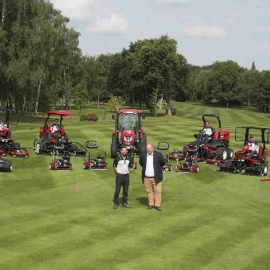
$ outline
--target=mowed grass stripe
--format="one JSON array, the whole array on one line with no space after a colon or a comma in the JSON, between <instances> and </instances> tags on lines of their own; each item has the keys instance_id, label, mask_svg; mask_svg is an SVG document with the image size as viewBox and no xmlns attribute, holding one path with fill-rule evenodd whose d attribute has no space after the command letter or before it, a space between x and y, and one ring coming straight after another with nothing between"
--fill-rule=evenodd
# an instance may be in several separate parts
<instances>
[{"instance_id":1,"label":"mowed grass stripe","mask_svg":"<svg viewBox=\"0 0 270 270\"><path fill-rule=\"evenodd\" d=\"M85 248L84 244L85 240L91 251L92 256L96 258L103 256L103 253L111 251L109 243L114 243L120 248L124 248L117 243L127 242L125 247L132 245L125 236L126 233L131 230L136 231L136 234L148 234L151 229L147 227L145 233L144 227L145 226L140 226L136 228L133 227L133 222L140 217L132 215L131 219L124 221L119 216L116 219L120 221L122 226L116 223L114 224L108 219L103 220L101 219L94 219L90 217L86 217L85 220L81 218L72 219L71 216L69 221L65 222L60 221L56 224L52 225L48 228L44 227L40 231L36 230L35 233L38 234L41 239L39 250L36 250L36 242L35 237L26 238L24 242L20 243L20 238L18 238L17 245L14 241L15 246L14 247L15 255L22 251L20 258L20 261L24 261L24 257L37 257L42 255L44 257L48 254L50 260L52 248L56 249L60 248L62 255L65 256L69 249L73 250L78 249ZM109 248L101 248L105 244L101 241L93 241L95 238L100 239L99 235L96 234L102 234ZM151 212L155 214L154 219L155 221L158 217L158 212ZM192 218L194 218L194 214L192 212L187 215ZM145 210L144 215L145 217L150 214ZM139 220L142 224L145 222L143 218ZM4 264L8 266L10 264L5 260ZM202 213L195 212L195 216ZM90 242L85 239L92 239ZM44 241L44 248L41 248ZM131 218L131 213L127 213ZM89 223L90 227L86 228ZM81 228L85 225L85 229ZM73 245L75 241L77 244ZM130 211L129 209L124 211ZM12 258L8 259L12 261ZM42 240L44 236L44 240ZM88 244L92 243L92 245Z\"/></svg>"},{"instance_id":2,"label":"mowed grass stripe","mask_svg":"<svg viewBox=\"0 0 270 270\"><path fill-rule=\"evenodd\" d=\"M75 267L72 263L74 256L78 261L82 262L86 254L89 259L95 261L95 265L106 267L102 269L108 269L114 265L114 258L117 258L117 254L122 254L121 261L128 261L135 257L142 256L146 253L142 246L145 242L145 239L154 239L158 233L163 233L168 229L163 226L158 226L156 231L151 228L144 226L134 228L132 223L124 224L113 229L113 235L111 226L105 226L103 241L95 241L95 232L85 231L80 234L81 230L74 228L74 234L72 228L67 233L71 239L67 239L67 234L63 233L56 234L54 239L57 240L57 246L52 246L53 242L44 242L50 245L40 250L33 249L32 253L23 254L20 259L22 261L29 261L29 257L38 261L40 256L47 260L47 266L59 264L62 261L69 262L69 267ZM190 219L197 219L201 213L195 212L195 217L193 212L188 213L187 223L190 223ZM128 232L132 230L138 236L131 241L127 236ZM171 217L170 224L169 226L174 226L177 222L176 217ZM53 248L58 250L57 257L52 254L51 249ZM167 242L173 239L163 238L163 241ZM157 212L152 212L155 216L155 221L157 218ZM153 244L149 242L149 250ZM141 219L142 225L145 221ZM9 262L5 262L6 265L9 265ZM109 248L113 245L114 249ZM60 242L59 250L57 249ZM102 224L98 224L98 225L102 226Z\"/></svg>"}]
</instances>

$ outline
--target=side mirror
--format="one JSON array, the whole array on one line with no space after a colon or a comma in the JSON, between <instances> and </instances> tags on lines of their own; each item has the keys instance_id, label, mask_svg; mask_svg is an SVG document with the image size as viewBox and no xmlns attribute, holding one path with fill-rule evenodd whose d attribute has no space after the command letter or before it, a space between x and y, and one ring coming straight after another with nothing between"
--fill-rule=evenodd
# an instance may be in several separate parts
<instances>
[{"instance_id":1,"label":"side mirror","mask_svg":"<svg viewBox=\"0 0 270 270\"><path fill-rule=\"evenodd\" d=\"M112 118L112 120L115 120L115 115L113 113Z\"/></svg>"}]
</instances>

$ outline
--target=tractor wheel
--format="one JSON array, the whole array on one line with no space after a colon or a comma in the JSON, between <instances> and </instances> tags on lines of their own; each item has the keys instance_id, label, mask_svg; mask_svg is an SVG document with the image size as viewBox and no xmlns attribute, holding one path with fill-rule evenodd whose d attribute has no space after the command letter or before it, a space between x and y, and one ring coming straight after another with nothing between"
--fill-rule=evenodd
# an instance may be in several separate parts
<instances>
[{"instance_id":1,"label":"tractor wheel","mask_svg":"<svg viewBox=\"0 0 270 270\"><path fill-rule=\"evenodd\" d=\"M13 148L17 150L21 149L20 148L20 143L16 142L13 143Z\"/></svg>"},{"instance_id":2,"label":"tractor wheel","mask_svg":"<svg viewBox=\"0 0 270 270\"><path fill-rule=\"evenodd\" d=\"M141 154L146 152L146 145L147 143L146 138L146 134L144 133L141 139L139 146L139 153Z\"/></svg>"},{"instance_id":3,"label":"tractor wheel","mask_svg":"<svg viewBox=\"0 0 270 270\"><path fill-rule=\"evenodd\" d=\"M267 164L263 164L261 169L260 176L262 176L262 177L267 175L268 171L268 167Z\"/></svg>"},{"instance_id":4,"label":"tractor wheel","mask_svg":"<svg viewBox=\"0 0 270 270\"><path fill-rule=\"evenodd\" d=\"M78 151L80 150L78 149L77 145L73 144L71 144L70 149L71 154L74 156L76 156Z\"/></svg>"},{"instance_id":5,"label":"tractor wheel","mask_svg":"<svg viewBox=\"0 0 270 270\"><path fill-rule=\"evenodd\" d=\"M36 154L40 154L41 144L42 143L38 142L35 147L35 152Z\"/></svg>"},{"instance_id":6,"label":"tractor wheel","mask_svg":"<svg viewBox=\"0 0 270 270\"><path fill-rule=\"evenodd\" d=\"M54 169L52 167L52 163L50 163L49 166L49 170L50 170Z\"/></svg>"},{"instance_id":7,"label":"tractor wheel","mask_svg":"<svg viewBox=\"0 0 270 270\"><path fill-rule=\"evenodd\" d=\"M0 163L0 172L11 172L12 171L12 167L10 163L6 161L4 161Z\"/></svg>"},{"instance_id":8,"label":"tractor wheel","mask_svg":"<svg viewBox=\"0 0 270 270\"><path fill-rule=\"evenodd\" d=\"M231 159L232 157L233 159L233 150L230 148L228 148L227 151L227 158Z\"/></svg>"},{"instance_id":9,"label":"tractor wheel","mask_svg":"<svg viewBox=\"0 0 270 270\"><path fill-rule=\"evenodd\" d=\"M111 151L111 158L115 158L117 155L117 142L115 134L112 135Z\"/></svg>"},{"instance_id":10,"label":"tractor wheel","mask_svg":"<svg viewBox=\"0 0 270 270\"><path fill-rule=\"evenodd\" d=\"M195 170L195 171L197 174L200 170L201 169L197 166Z\"/></svg>"},{"instance_id":11,"label":"tractor wheel","mask_svg":"<svg viewBox=\"0 0 270 270\"><path fill-rule=\"evenodd\" d=\"M7 139L10 139L11 137L11 131L9 130L7 134Z\"/></svg>"},{"instance_id":12,"label":"tractor wheel","mask_svg":"<svg viewBox=\"0 0 270 270\"><path fill-rule=\"evenodd\" d=\"M222 159L222 160L226 160L228 156L228 154L225 148L223 147L219 147L217 150L216 155Z\"/></svg>"}]
</instances>

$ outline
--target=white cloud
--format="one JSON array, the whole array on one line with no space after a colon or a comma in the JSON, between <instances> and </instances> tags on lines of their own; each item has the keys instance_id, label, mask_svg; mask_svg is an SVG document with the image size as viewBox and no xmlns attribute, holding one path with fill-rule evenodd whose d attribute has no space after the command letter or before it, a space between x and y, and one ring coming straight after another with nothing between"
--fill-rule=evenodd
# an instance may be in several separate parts
<instances>
[{"instance_id":1,"label":"white cloud","mask_svg":"<svg viewBox=\"0 0 270 270\"><path fill-rule=\"evenodd\" d=\"M94 21L92 25L89 25L86 29L86 31L94 33L109 34L122 34L127 32L129 28L129 22L124 16L119 14L111 13L110 17L108 18L102 18L98 17L95 22Z\"/></svg>"},{"instance_id":2,"label":"white cloud","mask_svg":"<svg viewBox=\"0 0 270 270\"><path fill-rule=\"evenodd\" d=\"M233 18L228 18L230 19L225 19L224 22L225 25L229 25L233 24L234 20Z\"/></svg>"},{"instance_id":3,"label":"white cloud","mask_svg":"<svg viewBox=\"0 0 270 270\"><path fill-rule=\"evenodd\" d=\"M255 32L260 32L265 33L270 32L270 26L258 26L255 30Z\"/></svg>"},{"instance_id":4,"label":"white cloud","mask_svg":"<svg viewBox=\"0 0 270 270\"><path fill-rule=\"evenodd\" d=\"M217 26L196 26L198 27L193 27L185 28L184 31L188 37L197 38L222 38L226 36L226 32L225 29L222 28Z\"/></svg>"},{"instance_id":5,"label":"white cloud","mask_svg":"<svg viewBox=\"0 0 270 270\"><path fill-rule=\"evenodd\" d=\"M91 11L93 8L94 4L94 0L74 0L76 1L68 0L50 0L50 1L54 6L55 9L59 9L61 11L63 15L71 19L78 20L90 20L90 15Z\"/></svg>"},{"instance_id":6,"label":"white cloud","mask_svg":"<svg viewBox=\"0 0 270 270\"><path fill-rule=\"evenodd\" d=\"M192 2L192 0L158 0L158 2L165 4L184 4L190 2Z\"/></svg>"}]
</instances>

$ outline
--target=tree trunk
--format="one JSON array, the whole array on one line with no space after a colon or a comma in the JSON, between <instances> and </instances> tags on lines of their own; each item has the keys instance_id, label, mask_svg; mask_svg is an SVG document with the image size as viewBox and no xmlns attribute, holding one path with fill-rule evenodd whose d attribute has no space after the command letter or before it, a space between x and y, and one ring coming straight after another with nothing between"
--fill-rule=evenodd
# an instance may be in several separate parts
<instances>
[{"instance_id":1,"label":"tree trunk","mask_svg":"<svg viewBox=\"0 0 270 270\"><path fill-rule=\"evenodd\" d=\"M99 110L100 106L100 90L98 90L97 103L97 107Z\"/></svg>"},{"instance_id":2,"label":"tree trunk","mask_svg":"<svg viewBox=\"0 0 270 270\"><path fill-rule=\"evenodd\" d=\"M5 19L5 11L6 3L5 2L7 1L3 0L2 14L1 21L3 26L4 25Z\"/></svg>"},{"instance_id":3,"label":"tree trunk","mask_svg":"<svg viewBox=\"0 0 270 270\"><path fill-rule=\"evenodd\" d=\"M171 104L170 101L167 101L167 114L168 116L172 116L171 108Z\"/></svg>"},{"instance_id":4,"label":"tree trunk","mask_svg":"<svg viewBox=\"0 0 270 270\"><path fill-rule=\"evenodd\" d=\"M39 81L39 85L38 86L36 99L34 111L34 115L38 115L38 110L39 100L41 89L41 81Z\"/></svg>"}]
</instances>

